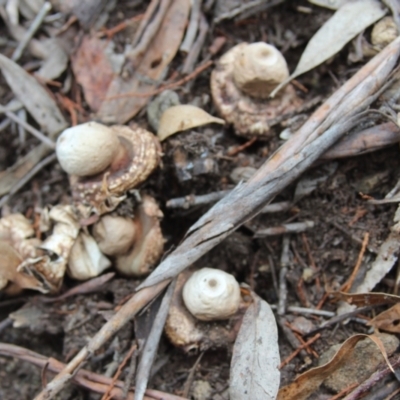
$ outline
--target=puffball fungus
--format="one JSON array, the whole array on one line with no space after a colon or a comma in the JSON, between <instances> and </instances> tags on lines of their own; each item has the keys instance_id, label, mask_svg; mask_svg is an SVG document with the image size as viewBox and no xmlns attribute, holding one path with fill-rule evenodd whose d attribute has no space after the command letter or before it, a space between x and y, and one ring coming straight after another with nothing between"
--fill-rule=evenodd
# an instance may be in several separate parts
<instances>
[{"instance_id":1,"label":"puffball fungus","mask_svg":"<svg viewBox=\"0 0 400 400\"><path fill-rule=\"evenodd\" d=\"M58 159L63 169L70 174L70 180L73 198L76 207L85 219L93 213L99 215L112 211L125 199L126 192L136 187L145 180L158 165L160 152L160 146L156 137L151 133L135 125L131 127L117 125L109 127L93 122L89 122L65 130L58 139L56 149Z\"/></svg>"},{"instance_id":2,"label":"puffball fungus","mask_svg":"<svg viewBox=\"0 0 400 400\"><path fill-rule=\"evenodd\" d=\"M85 176L90 176L101 172L111 165L117 154L120 146L118 138L109 127L95 122L88 122L64 130L57 140L56 151L57 157L63 169L70 175Z\"/></svg>"},{"instance_id":3,"label":"puffball fungus","mask_svg":"<svg viewBox=\"0 0 400 400\"><path fill-rule=\"evenodd\" d=\"M269 94L281 83L289 77L289 70L285 59L281 53L273 46L262 42L258 42L239 47L241 48L235 58L233 66L233 78L237 87L243 92L250 96L258 98L268 98Z\"/></svg>"},{"instance_id":4,"label":"puffball fungus","mask_svg":"<svg viewBox=\"0 0 400 400\"><path fill-rule=\"evenodd\" d=\"M239 307L241 297L239 284L233 276L221 270L209 268L203 268L193 274L184 285L182 294L184 303L191 314L200 320L207 321L226 319L236 313Z\"/></svg>"},{"instance_id":5,"label":"puffball fungus","mask_svg":"<svg viewBox=\"0 0 400 400\"><path fill-rule=\"evenodd\" d=\"M301 100L297 96L292 85L288 84L279 93L276 98L268 99L270 93L289 76L287 64L282 54L273 46L263 42L251 43L242 43L233 47L221 57L211 75L211 90L214 103L220 115L229 123L233 124L237 134L244 136L268 136L271 127L279 122L282 115L292 112L302 104Z\"/></svg>"}]
</instances>

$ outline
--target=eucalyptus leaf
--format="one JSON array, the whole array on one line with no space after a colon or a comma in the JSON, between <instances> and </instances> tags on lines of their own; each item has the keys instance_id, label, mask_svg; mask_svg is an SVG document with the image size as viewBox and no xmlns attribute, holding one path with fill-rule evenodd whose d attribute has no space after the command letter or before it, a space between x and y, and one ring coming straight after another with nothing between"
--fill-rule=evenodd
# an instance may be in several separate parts
<instances>
[{"instance_id":1,"label":"eucalyptus leaf","mask_svg":"<svg viewBox=\"0 0 400 400\"><path fill-rule=\"evenodd\" d=\"M13 92L40 126L42 130L48 133L50 137L54 138L59 132L67 127L67 123L64 118L56 103L38 81L12 60L0 54L0 68L8 84Z\"/></svg>"},{"instance_id":2,"label":"eucalyptus leaf","mask_svg":"<svg viewBox=\"0 0 400 400\"><path fill-rule=\"evenodd\" d=\"M230 373L230 385L229 392L231 400L252 400L256 399L271 400L276 399L280 384L280 373L279 368L280 360L278 342L278 334L276 322L274 315L270 307L264 300L253 294L253 302L249 307L244 316L233 350Z\"/></svg>"},{"instance_id":3,"label":"eucalyptus leaf","mask_svg":"<svg viewBox=\"0 0 400 400\"><path fill-rule=\"evenodd\" d=\"M279 85L271 94L272 98L283 86L298 76L312 69L326 61L336 54L350 41L365 29L380 19L385 15L386 10L378 0L360 0L346 3L336 11L330 19L316 32L307 45L295 70L286 81Z\"/></svg>"}]
</instances>

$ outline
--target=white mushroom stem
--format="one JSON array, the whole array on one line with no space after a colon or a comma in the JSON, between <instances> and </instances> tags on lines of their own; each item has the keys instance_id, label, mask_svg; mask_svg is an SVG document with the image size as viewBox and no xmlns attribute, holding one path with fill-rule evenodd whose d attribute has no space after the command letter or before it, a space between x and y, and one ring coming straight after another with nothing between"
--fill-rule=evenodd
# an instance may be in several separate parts
<instances>
[{"instance_id":1,"label":"white mushroom stem","mask_svg":"<svg viewBox=\"0 0 400 400\"><path fill-rule=\"evenodd\" d=\"M113 130L107 126L94 122L89 122L66 129L59 137L57 141L56 150L57 157L63 169L70 175L85 176L91 176L102 172L112 164L117 163L125 156L126 150Z\"/></svg>"},{"instance_id":2,"label":"white mushroom stem","mask_svg":"<svg viewBox=\"0 0 400 400\"><path fill-rule=\"evenodd\" d=\"M273 89L289 77L289 72L286 61L282 54L273 46L260 41L252 44L243 44L238 55L236 57L234 62L233 77L235 83L238 88L247 95L259 98L267 98Z\"/></svg>"},{"instance_id":3,"label":"white mushroom stem","mask_svg":"<svg viewBox=\"0 0 400 400\"><path fill-rule=\"evenodd\" d=\"M182 293L184 303L193 316L201 320L207 321L216 320L221 320L226 319L236 313L239 307L241 297L239 284L233 276L221 270L208 268L203 268L192 275L185 284Z\"/></svg>"}]
</instances>

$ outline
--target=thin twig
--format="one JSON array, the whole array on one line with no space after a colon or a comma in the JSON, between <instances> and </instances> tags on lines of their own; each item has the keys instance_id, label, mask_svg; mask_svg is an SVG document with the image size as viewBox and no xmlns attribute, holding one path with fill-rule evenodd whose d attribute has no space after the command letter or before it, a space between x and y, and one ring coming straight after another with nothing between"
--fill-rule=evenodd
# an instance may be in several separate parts
<instances>
[{"instance_id":1,"label":"thin twig","mask_svg":"<svg viewBox=\"0 0 400 400\"><path fill-rule=\"evenodd\" d=\"M182 73L187 74L193 71L195 65L199 57L205 41L207 34L209 30L209 26L206 19L202 13L200 19L200 26L198 35L185 60L184 64L182 68Z\"/></svg>"},{"instance_id":2,"label":"thin twig","mask_svg":"<svg viewBox=\"0 0 400 400\"><path fill-rule=\"evenodd\" d=\"M338 291L343 292L348 292L351 288L356 277L364 256L368 244L369 238L369 234L370 233L366 232L363 240L361 249L359 253L357 261L352 273L348 279L341 287Z\"/></svg>"},{"instance_id":3,"label":"thin twig","mask_svg":"<svg viewBox=\"0 0 400 400\"><path fill-rule=\"evenodd\" d=\"M159 294L173 278L222 241L247 221L259 213L261 209L308 168L327 150L359 122L357 114L366 109L392 82L388 78L396 64L400 53L400 38L396 38L392 43L387 46L363 67L325 102L309 119L292 138L287 141L276 153L271 156L249 181L240 185L228 196L220 201L192 226L179 246L166 257L146 280L136 289L137 291L132 297L92 338L89 342L68 364L34 399L38 400L47 400L55 397L81 367L83 362L97 350L115 333L130 320L147 304Z\"/></svg>"},{"instance_id":4,"label":"thin twig","mask_svg":"<svg viewBox=\"0 0 400 400\"><path fill-rule=\"evenodd\" d=\"M195 40L198 29L200 18L200 12L201 8L202 0L193 0L192 3L190 18L189 22L184 39L180 47L180 52L188 53L192 47Z\"/></svg>"},{"instance_id":5,"label":"thin twig","mask_svg":"<svg viewBox=\"0 0 400 400\"><path fill-rule=\"evenodd\" d=\"M132 40L131 44L134 48L138 44L141 39L144 32L149 23L154 17L154 15L159 5L160 1L161 0L152 0L150 4L148 6L136 32Z\"/></svg>"},{"instance_id":6,"label":"thin twig","mask_svg":"<svg viewBox=\"0 0 400 400\"><path fill-rule=\"evenodd\" d=\"M15 345L4 343L0 343L0 354L4 356L13 357L26 361L41 368L46 368L46 372L56 373L62 370L66 366L63 363L53 358L48 358L42 355L27 349ZM97 393L103 394L105 392L112 382L112 378L107 377L87 370L80 370L72 379L73 383L80 385L82 387ZM145 400L187 400L182 397L154 390L147 390ZM114 387L111 392L112 398L116 400L133 400L133 395L131 391L126 399L122 394L123 381L116 381Z\"/></svg>"},{"instance_id":7,"label":"thin twig","mask_svg":"<svg viewBox=\"0 0 400 400\"><path fill-rule=\"evenodd\" d=\"M278 315L282 316L285 315L286 308L287 294L287 287L286 276L290 262L290 250L289 252L290 239L288 235L284 235L282 243L282 251L280 263L279 282L279 296L278 311Z\"/></svg>"},{"instance_id":8,"label":"thin twig","mask_svg":"<svg viewBox=\"0 0 400 400\"><path fill-rule=\"evenodd\" d=\"M217 23L225 19L231 19L251 9L260 5L266 1L264 0L256 0L240 5L240 6L219 15L218 17L214 18L214 23ZM274 6L283 2L285 0L270 0L268 5L266 5L266 7L270 7Z\"/></svg>"},{"instance_id":9,"label":"thin twig","mask_svg":"<svg viewBox=\"0 0 400 400\"><path fill-rule=\"evenodd\" d=\"M20 118L12 112L7 110L4 106L0 106L0 113L4 113L7 117L23 127L29 132L49 147L54 150L56 146L55 147L55 142L46 136L38 130Z\"/></svg>"},{"instance_id":10,"label":"thin twig","mask_svg":"<svg viewBox=\"0 0 400 400\"><path fill-rule=\"evenodd\" d=\"M192 385L196 370L204 354L202 351L191 368L188 376L184 385L183 390L183 397L188 398L189 396L191 385Z\"/></svg>"},{"instance_id":11,"label":"thin twig","mask_svg":"<svg viewBox=\"0 0 400 400\"><path fill-rule=\"evenodd\" d=\"M214 192L204 195L190 195L183 197L171 199L167 201L166 206L168 208L181 208L188 209L189 207L209 204L218 201L227 195L232 191L230 190L225 190L223 191Z\"/></svg>"},{"instance_id":12,"label":"thin twig","mask_svg":"<svg viewBox=\"0 0 400 400\"><path fill-rule=\"evenodd\" d=\"M46 166L56 160L56 155L57 154L53 153L48 156L41 161L25 175L10 189L8 194L4 196L0 199L0 207L3 207L15 193L16 193L40 171Z\"/></svg>"},{"instance_id":13,"label":"thin twig","mask_svg":"<svg viewBox=\"0 0 400 400\"><path fill-rule=\"evenodd\" d=\"M113 377L111 382L107 390L104 394L101 400L109 400L113 397L111 397L111 392L115 386L115 384L117 381L124 367L131 357L134 357L134 354L137 350L137 345L138 344L134 343L122 361L119 365L116 372ZM136 397L136 392L135 395Z\"/></svg>"},{"instance_id":14,"label":"thin twig","mask_svg":"<svg viewBox=\"0 0 400 400\"><path fill-rule=\"evenodd\" d=\"M168 314L169 307L173 296L177 280L175 279L169 286L163 298L150 332L147 338L142 351L137 371L135 383L135 400L142 400L146 390L151 368L157 353L158 346Z\"/></svg>"},{"instance_id":15,"label":"thin twig","mask_svg":"<svg viewBox=\"0 0 400 400\"><path fill-rule=\"evenodd\" d=\"M213 61L209 60L203 64L199 65L192 73L181 79L177 81L166 84L155 90L148 92L142 93L136 92L132 92L124 93L107 97L106 100L111 100L128 97L149 97L157 95L165 90L174 88L183 85L193 79L199 74L208 68L213 65Z\"/></svg>"},{"instance_id":16,"label":"thin twig","mask_svg":"<svg viewBox=\"0 0 400 400\"><path fill-rule=\"evenodd\" d=\"M138 65L141 58L144 53L157 33L172 0L161 0L156 14L153 19L149 21L147 26L141 37L139 42L137 44L130 52L126 54L126 58L132 61L134 68Z\"/></svg>"},{"instance_id":17,"label":"thin twig","mask_svg":"<svg viewBox=\"0 0 400 400\"><path fill-rule=\"evenodd\" d=\"M35 399L38 400L51 399L62 390L66 382L72 379L82 366L82 362L93 354L106 342L123 326L129 321L146 305L152 300L169 284L168 280L159 284L143 290L131 297L131 299L122 306L117 313L93 336L89 342L62 370L39 394ZM63 379L57 379L61 375Z\"/></svg>"},{"instance_id":18,"label":"thin twig","mask_svg":"<svg viewBox=\"0 0 400 400\"><path fill-rule=\"evenodd\" d=\"M300 351L306 348L319 339L321 335L318 333L312 338L307 341L300 346L288 357L283 361L281 363L279 367L279 369L283 368L286 364L288 364L291 360L295 358Z\"/></svg>"},{"instance_id":19,"label":"thin twig","mask_svg":"<svg viewBox=\"0 0 400 400\"><path fill-rule=\"evenodd\" d=\"M309 229L312 229L315 225L313 221L302 221L304 222L291 223L269 228L257 230L254 235L255 238L267 237L270 236L281 235L289 233L298 233L303 232Z\"/></svg>"},{"instance_id":20,"label":"thin twig","mask_svg":"<svg viewBox=\"0 0 400 400\"><path fill-rule=\"evenodd\" d=\"M356 400L362 398L362 394L370 391L377 383L381 381L387 376L393 372L386 365L383 369L375 372L366 380L362 383L352 392L342 400ZM395 370L400 366L400 357L395 361L391 361L390 363Z\"/></svg>"},{"instance_id":21,"label":"thin twig","mask_svg":"<svg viewBox=\"0 0 400 400\"><path fill-rule=\"evenodd\" d=\"M52 6L50 2L45 2L32 22L29 28L13 53L11 59L16 62L21 56L24 50L40 26L50 10L51 10Z\"/></svg>"}]
</instances>

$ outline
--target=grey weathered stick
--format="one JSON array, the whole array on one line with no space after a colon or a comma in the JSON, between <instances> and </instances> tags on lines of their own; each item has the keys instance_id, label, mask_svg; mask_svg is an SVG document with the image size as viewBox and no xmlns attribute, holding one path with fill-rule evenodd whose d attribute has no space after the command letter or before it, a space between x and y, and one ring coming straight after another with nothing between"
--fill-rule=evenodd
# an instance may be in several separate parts
<instances>
[{"instance_id":1,"label":"grey weathered stick","mask_svg":"<svg viewBox=\"0 0 400 400\"><path fill-rule=\"evenodd\" d=\"M134 295L119 311L112 319L108 321L90 341L42 391L35 400L52 399L74 375L86 359L103 345L116 332L125 324L148 302L164 289L170 280L220 242L245 222L255 215L284 188L308 168L316 159L345 134L355 121L343 120L343 116L348 118L365 109L377 97L374 96L385 83L396 63L400 52L400 36L370 61L326 101L309 119L298 132L277 151L266 162L248 182L237 187L233 192L210 209L189 231L181 245L166 258L141 286L141 290Z\"/></svg>"},{"instance_id":2,"label":"grey weathered stick","mask_svg":"<svg viewBox=\"0 0 400 400\"><path fill-rule=\"evenodd\" d=\"M314 227L314 221L304 221L302 222L284 224L279 226L271 227L263 229L256 231L254 237L258 238L270 236L281 235L289 233L296 233L303 232Z\"/></svg>"},{"instance_id":3,"label":"grey weathered stick","mask_svg":"<svg viewBox=\"0 0 400 400\"><path fill-rule=\"evenodd\" d=\"M167 291L164 296L149 335L143 348L136 376L135 385L135 395L134 400L143 400L149 378L151 368L157 352L159 342L168 314L168 312L176 284L176 278L169 286Z\"/></svg>"},{"instance_id":4,"label":"grey weathered stick","mask_svg":"<svg viewBox=\"0 0 400 400\"><path fill-rule=\"evenodd\" d=\"M25 48L42 23L45 17L46 17L52 6L50 2L45 2L32 22L29 28L15 50L11 58L14 61L18 61L21 56Z\"/></svg>"},{"instance_id":5,"label":"grey weathered stick","mask_svg":"<svg viewBox=\"0 0 400 400\"><path fill-rule=\"evenodd\" d=\"M192 5L189 24L183 41L180 47L180 51L185 52L183 53L188 53L192 47L195 40L198 29L200 18L200 12L201 8L202 0L193 0Z\"/></svg>"},{"instance_id":6,"label":"grey weathered stick","mask_svg":"<svg viewBox=\"0 0 400 400\"><path fill-rule=\"evenodd\" d=\"M283 239L281 259L280 261L279 284L279 294L278 311L277 309L278 315L283 316L285 315L287 298L287 285L286 276L290 262L289 252L290 240L289 236L287 234Z\"/></svg>"},{"instance_id":7,"label":"grey weathered stick","mask_svg":"<svg viewBox=\"0 0 400 400\"><path fill-rule=\"evenodd\" d=\"M326 101L309 119L292 138L270 157L258 171L245 183L236 187L231 193L216 204L197 222L190 229L181 245L168 256L142 284L139 289L153 285L166 279L171 279L223 240L244 223L258 214L265 204L270 201L310 166L330 147L354 126L355 120L349 118L362 111L373 102L379 89L385 84L390 73L396 64L400 51L400 38L397 38L359 71Z\"/></svg>"},{"instance_id":8,"label":"grey weathered stick","mask_svg":"<svg viewBox=\"0 0 400 400\"><path fill-rule=\"evenodd\" d=\"M4 113L10 120L12 120L24 128L33 135L45 144L50 148L54 150L56 146L54 141L32 126L25 121L23 120L13 113L9 111L5 108L1 106L0 107L0 113Z\"/></svg>"}]
</instances>

